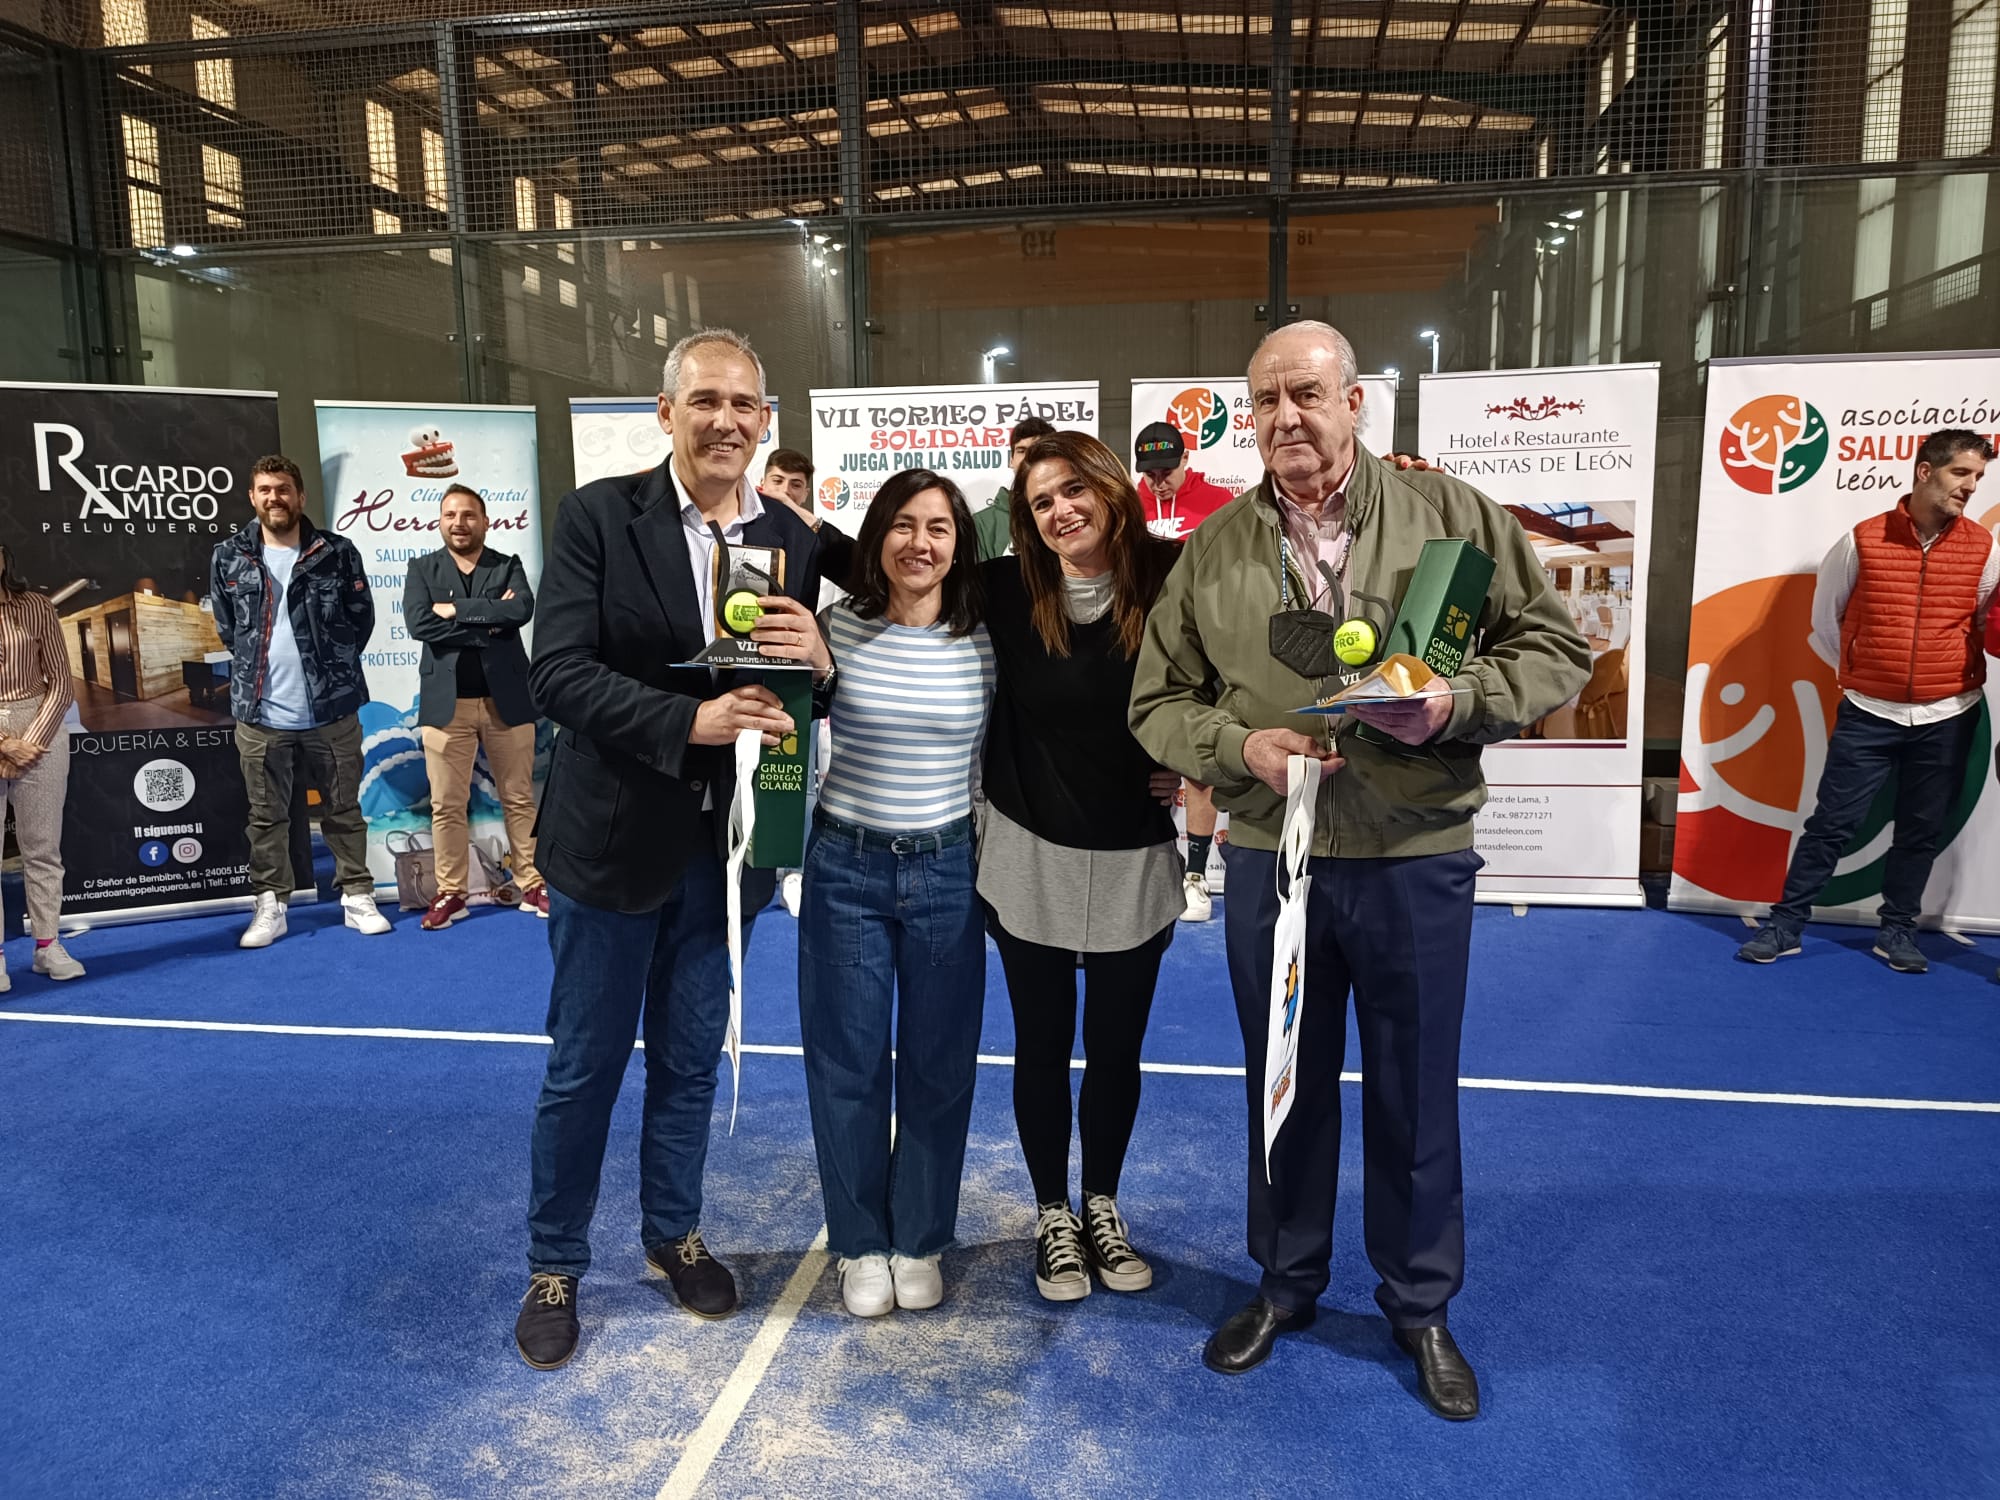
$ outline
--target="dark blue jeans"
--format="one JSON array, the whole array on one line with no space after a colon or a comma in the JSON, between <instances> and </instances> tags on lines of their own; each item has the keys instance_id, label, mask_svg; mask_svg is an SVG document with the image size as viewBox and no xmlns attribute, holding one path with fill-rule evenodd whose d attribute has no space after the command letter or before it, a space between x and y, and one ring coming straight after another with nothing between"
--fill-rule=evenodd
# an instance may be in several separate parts
<instances>
[{"instance_id":1,"label":"dark blue jeans","mask_svg":"<svg viewBox=\"0 0 2000 1500\"><path fill-rule=\"evenodd\" d=\"M1311 859L1307 917L1306 993L1301 1021L1297 1094L1271 1155L1271 1181L1266 1181L1262 1137L1262 1090L1276 915L1275 853L1226 845L1225 948L1245 1046L1250 1120L1248 1244L1262 1270L1260 1293L1280 1308L1311 1307L1328 1285L1341 1135L1341 1073L1345 1055L1347 994L1352 988L1361 1050L1365 1248L1381 1280L1375 1299L1394 1327L1442 1326L1464 1276L1464 1240L1458 1098L1458 1069L1478 857L1473 851L1404 858Z\"/></svg>"},{"instance_id":2,"label":"dark blue jeans","mask_svg":"<svg viewBox=\"0 0 2000 1500\"><path fill-rule=\"evenodd\" d=\"M800 915L799 991L805 1071L831 1251L842 1257L895 1253L916 1257L939 1253L953 1242L974 1085L984 996L986 954L980 908L974 892L974 846L969 838L944 848L904 853L880 846L816 825L805 855ZM894 1139L892 1143L892 1010Z\"/></svg>"},{"instance_id":3,"label":"dark blue jeans","mask_svg":"<svg viewBox=\"0 0 2000 1500\"><path fill-rule=\"evenodd\" d=\"M529 1260L532 1270L583 1275L590 1262L589 1232L613 1108L632 1054L635 1032L643 1036L646 1077L640 1152L641 1239L650 1251L697 1228L719 1060L727 1028L729 983L723 866L706 843L658 913L629 915L584 905L551 886L549 932L554 969L547 1029L553 1043L533 1125ZM749 943L752 914L745 911L744 942Z\"/></svg>"},{"instance_id":4,"label":"dark blue jeans","mask_svg":"<svg viewBox=\"0 0 2000 1500\"><path fill-rule=\"evenodd\" d=\"M1892 843L1885 864L1879 919L1883 928L1914 928L1947 818L1961 787L1978 719L1978 706L1945 721L1908 728L1865 711L1843 697L1829 744L1814 808L1793 854L1780 902L1772 909L1772 921L1795 931L1809 919L1813 905L1888 777L1897 775Z\"/></svg>"}]
</instances>

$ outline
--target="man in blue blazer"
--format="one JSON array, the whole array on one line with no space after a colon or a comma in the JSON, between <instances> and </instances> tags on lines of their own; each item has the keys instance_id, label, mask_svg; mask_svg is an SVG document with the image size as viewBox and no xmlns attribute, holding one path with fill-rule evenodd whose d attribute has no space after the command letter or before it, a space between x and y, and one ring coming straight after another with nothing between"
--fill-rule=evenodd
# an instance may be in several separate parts
<instances>
[{"instance_id":1,"label":"man in blue blazer","mask_svg":"<svg viewBox=\"0 0 2000 1500\"><path fill-rule=\"evenodd\" d=\"M441 930L467 914L469 887L468 801L477 751L483 746L504 813L513 881L521 889L520 910L547 918L548 894L535 865L533 770L536 714L520 632L533 617L534 597L520 560L485 545L487 518L484 497L465 484L452 484L441 498L440 531L446 546L409 562L402 618L411 637L422 642L419 711L431 797L437 892L420 925L426 930Z\"/></svg>"},{"instance_id":2,"label":"man in blue blazer","mask_svg":"<svg viewBox=\"0 0 2000 1500\"><path fill-rule=\"evenodd\" d=\"M724 855L738 733L756 731L768 746L796 728L773 692L689 661L717 636L712 583L718 541L784 549L783 595L769 597L753 637L768 656L810 663L823 683L833 666L806 602L818 599L820 565L814 531L787 506L761 501L745 475L771 418L762 365L742 335L710 328L683 338L666 359L658 411L674 450L653 472L592 482L562 499L542 580L531 681L538 706L560 729L538 823L538 863L549 888L554 975L547 1027L553 1043L534 1121L529 1219L531 1280L516 1323L517 1348L529 1365L546 1370L567 1362L578 1339L577 1284L590 1262L588 1234L613 1105L639 1031L647 1064L640 1158L641 1231L648 1262L669 1278L682 1305L702 1317L724 1317L738 1305L734 1276L705 1248L699 1227L702 1181L729 996ZM753 913L771 899L771 872L745 870L743 912Z\"/></svg>"}]
</instances>

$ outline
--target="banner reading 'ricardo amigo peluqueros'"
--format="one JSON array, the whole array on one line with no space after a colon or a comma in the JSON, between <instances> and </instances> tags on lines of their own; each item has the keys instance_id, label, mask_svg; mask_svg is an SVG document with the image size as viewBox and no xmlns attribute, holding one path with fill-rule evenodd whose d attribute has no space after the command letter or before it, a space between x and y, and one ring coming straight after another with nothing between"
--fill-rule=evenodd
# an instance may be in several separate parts
<instances>
[{"instance_id":1,"label":"banner reading 'ricardo amigo peluqueros'","mask_svg":"<svg viewBox=\"0 0 2000 1500\"><path fill-rule=\"evenodd\" d=\"M26 582L50 595L59 617L77 706L69 734L70 764L63 839L65 919L111 920L185 914L249 897L247 811L230 712L228 656L214 627L209 590L212 548L251 518L247 494L250 463L280 446L275 393L0 383L0 532Z\"/></svg>"},{"instance_id":2,"label":"banner reading 'ricardo amigo peluqueros'","mask_svg":"<svg viewBox=\"0 0 2000 1500\"><path fill-rule=\"evenodd\" d=\"M445 488L460 483L481 493L489 519L487 546L520 558L531 584L539 582L542 557L535 416L530 407L430 405L322 401L316 403L326 523L358 547L375 601L376 623L362 660L371 699L360 710L365 759L360 801L369 825L369 861L378 884L396 880L396 851L407 835L428 834L429 784L417 714L422 647L403 624L402 605L409 561L444 545L438 527ZM502 812L483 752L476 765L469 815L471 838L497 859L506 849Z\"/></svg>"},{"instance_id":3,"label":"banner reading 'ricardo amigo peluqueros'","mask_svg":"<svg viewBox=\"0 0 2000 1500\"><path fill-rule=\"evenodd\" d=\"M2000 434L2000 353L1988 352L1710 362L1670 906L1748 915L1779 899L1793 846L1812 808L1841 694L1835 669L1809 645L1816 570L1839 535L1891 507L1912 488L1916 445L1930 432L1953 427ZM1994 716L2000 709L2000 665L1991 660L1972 747L1925 895L1923 910L1962 931L2000 931L2000 798L1992 749ZM1894 826L1894 783L1880 794L1819 898L1820 918L1873 923ZM2000 503L1982 487L1959 524L2000 525Z\"/></svg>"}]
</instances>

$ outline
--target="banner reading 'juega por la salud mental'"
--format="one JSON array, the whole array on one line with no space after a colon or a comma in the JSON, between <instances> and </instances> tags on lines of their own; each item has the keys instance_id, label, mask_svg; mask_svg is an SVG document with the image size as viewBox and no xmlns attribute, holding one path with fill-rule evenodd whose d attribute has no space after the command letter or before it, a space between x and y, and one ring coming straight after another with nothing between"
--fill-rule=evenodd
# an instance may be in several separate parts
<instances>
[{"instance_id":1,"label":"banner reading 'juega por la salud mental'","mask_svg":"<svg viewBox=\"0 0 2000 1500\"><path fill-rule=\"evenodd\" d=\"M1835 669L1808 644L1817 568L1840 534L1890 508L1911 489L1917 444L1932 430L1967 427L1991 438L2000 427L2000 352L1711 361L1709 371L1671 907L1748 915L1779 899L1793 846L1812 808L1841 694ZM1995 794L1992 723L2000 707L2000 683L1991 663L1973 744L1924 899L1924 909L1958 930L2000 932L2000 794ZM1820 897L1819 916L1837 921L1874 922L1894 827L1893 785L1879 796ZM1982 490L1966 512L1966 520L1991 530L2000 522L2000 505Z\"/></svg>"},{"instance_id":2,"label":"banner reading 'juega por la salud mental'","mask_svg":"<svg viewBox=\"0 0 2000 1500\"><path fill-rule=\"evenodd\" d=\"M1097 381L812 390L810 400L816 514L835 520L864 511L883 483L897 472L920 466L953 478L976 510L1009 482L1010 429L1029 417L1039 417L1062 429L1097 435L1100 417Z\"/></svg>"}]
</instances>

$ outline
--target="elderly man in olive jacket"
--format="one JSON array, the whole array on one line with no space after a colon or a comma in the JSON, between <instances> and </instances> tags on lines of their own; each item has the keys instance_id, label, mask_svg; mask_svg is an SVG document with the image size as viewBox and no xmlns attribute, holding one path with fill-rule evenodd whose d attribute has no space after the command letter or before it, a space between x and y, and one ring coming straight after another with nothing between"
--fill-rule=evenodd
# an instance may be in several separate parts
<instances>
[{"instance_id":1,"label":"elderly man in olive jacket","mask_svg":"<svg viewBox=\"0 0 2000 1500\"><path fill-rule=\"evenodd\" d=\"M1414 1358L1423 1396L1438 1415L1461 1420L1478 1414L1478 1382L1446 1327L1448 1303L1463 1281L1463 1226L1457 1079L1476 873L1472 818L1485 799L1479 747L1508 737L1577 693L1588 678L1589 655L1515 519L1469 486L1437 471L1398 472L1357 448L1354 433L1363 398L1348 340L1326 324L1297 323L1269 336L1254 353L1248 372L1265 481L1216 513L1193 535L1150 615L1135 680L1130 722L1139 741L1163 765L1208 784L1231 817L1224 938L1245 1047L1251 1119L1249 1249L1263 1271L1258 1297L1211 1336L1204 1357L1212 1369L1236 1374L1264 1360L1278 1334L1307 1326L1329 1279L1347 991L1354 990L1364 1072L1365 1242L1395 1341ZM1311 608L1334 623L1373 616L1379 640L1429 538L1467 538L1498 562L1463 670L1417 697L1365 711L1374 737L1345 721L1297 717L1322 684L1272 656L1271 615ZM1262 1147L1263 1072L1288 758L1301 753L1322 764L1306 921L1306 985L1295 1098L1266 1170Z\"/></svg>"}]
</instances>

